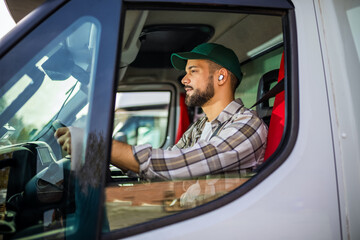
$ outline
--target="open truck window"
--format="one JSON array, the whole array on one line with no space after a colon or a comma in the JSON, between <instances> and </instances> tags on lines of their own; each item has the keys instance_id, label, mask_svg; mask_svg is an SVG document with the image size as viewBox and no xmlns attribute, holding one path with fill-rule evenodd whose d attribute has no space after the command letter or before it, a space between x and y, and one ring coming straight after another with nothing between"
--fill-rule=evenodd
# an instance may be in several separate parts
<instances>
[{"instance_id":1,"label":"open truck window","mask_svg":"<svg viewBox=\"0 0 360 240\"><path fill-rule=\"evenodd\" d=\"M185 11L162 9L157 10L142 8L138 4L135 9L129 8L125 12L118 84L119 89L123 88L138 94L138 99L147 99L147 104L155 109L158 101L162 98L162 93L149 99L144 92L136 89L146 89L153 90L155 82L158 88L168 85L173 85L172 94L176 98L168 105L175 112L169 111L167 118L168 126L162 125L167 141L166 146L157 145L157 136L153 135L154 148L166 149L176 143L187 128L203 115L201 108L187 107L184 103L185 92L181 80L186 72L177 70L171 66L170 57L172 53L189 51L199 44L206 42L212 42L222 44L234 50L241 63L241 68L244 75L242 82L235 92L235 98L241 98L246 108L253 108L268 127L275 102L275 95L266 99L255 106L253 105L278 84L280 66L284 52L284 13L278 12L273 12L258 14L254 11L232 11L228 12L212 11L195 11L190 8ZM220 200L239 189L259 173L257 171L246 173L233 173L211 174L193 178L173 180L145 179L133 172L125 173L123 178L113 177L107 184L105 192L106 198L106 212L110 230L119 236L129 235L129 226L142 231L141 223L150 226L157 221L163 224L170 219L181 219L181 213L188 217L189 212L195 213L199 209L207 204L207 210L213 205L209 204ZM122 115L127 118L128 113L115 110L114 126L118 125L117 121ZM113 167L111 171L113 176L118 175L118 171ZM133 119L131 124L136 124L137 119ZM117 97L116 104L120 104ZM130 102L123 101L123 105Z\"/></svg>"}]
</instances>

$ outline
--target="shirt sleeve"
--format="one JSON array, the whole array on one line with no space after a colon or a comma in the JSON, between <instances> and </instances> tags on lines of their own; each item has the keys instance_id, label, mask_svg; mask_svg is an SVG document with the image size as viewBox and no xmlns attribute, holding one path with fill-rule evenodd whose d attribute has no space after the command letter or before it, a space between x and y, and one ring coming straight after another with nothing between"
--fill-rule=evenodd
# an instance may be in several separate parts
<instances>
[{"instance_id":1,"label":"shirt sleeve","mask_svg":"<svg viewBox=\"0 0 360 240\"><path fill-rule=\"evenodd\" d=\"M230 171L253 168L262 162L266 145L267 129L263 121L253 115L248 116L242 115L236 118L230 123L225 125L218 135L213 137L208 141L200 140L192 147L182 149L175 147L170 150L156 149L152 148L150 144L133 146L133 153L140 166L140 175L149 178L176 179L188 178Z\"/></svg>"}]
</instances>

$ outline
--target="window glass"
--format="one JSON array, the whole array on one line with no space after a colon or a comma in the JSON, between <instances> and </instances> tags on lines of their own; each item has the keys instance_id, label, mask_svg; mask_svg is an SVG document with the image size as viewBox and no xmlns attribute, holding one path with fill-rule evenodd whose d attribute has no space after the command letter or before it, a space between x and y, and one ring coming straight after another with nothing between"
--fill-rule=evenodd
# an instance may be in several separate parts
<instances>
[{"instance_id":1,"label":"window glass","mask_svg":"<svg viewBox=\"0 0 360 240\"><path fill-rule=\"evenodd\" d=\"M55 81L46 76L45 77L38 90L34 89L34 93L8 121L6 127L14 129L13 134L4 139L10 141L11 144L19 143L28 141L38 134L51 119L59 113L64 103L72 98L79 90L79 86L78 82L75 78L70 77L64 81ZM34 84L33 80L29 76L25 75L0 99L5 106L4 111L5 112L6 107L11 106L11 104L16 105L16 100L24 99L24 93L25 89L31 89ZM49 94L44 94L44 92L51 93ZM6 118L5 114L3 117Z\"/></svg>"},{"instance_id":2,"label":"window glass","mask_svg":"<svg viewBox=\"0 0 360 240\"><path fill-rule=\"evenodd\" d=\"M91 17L84 17L74 23L41 50L0 89L0 177L0 239L14 239L31 237L33 239L57 239L65 237L66 232L74 231L74 214L76 210L74 182L70 176L71 164L70 158L62 151L54 136L55 129L67 125L77 129L82 137L86 132L89 99L88 92L91 92L92 81L96 68L96 61L99 42L100 25L96 19ZM86 142L81 140L81 146L85 146ZM81 150L78 150L80 158L82 158ZM80 161L73 157L72 162Z\"/></svg>"},{"instance_id":3,"label":"window glass","mask_svg":"<svg viewBox=\"0 0 360 240\"><path fill-rule=\"evenodd\" d=\"M181 136L186 130L199 116L199 107L186 107L182 96L186 95L182 81L185 72L174 69L171 64L170 57L173 52L180 52L189 51L199 44L206 42L212 42L220 44L232 49L242 64L243 80L236 92L235 97L242 97L247 108L256 102L260 77L268 71L279 68L282 51L282 21L281 16L269 16L244 13L192 11L127 10L124 24L119 87L126 84L132 85L133 89L118 93L116 97L115 110L114 131L113 138L120 141L125 141L131 145L151 144L154 149L161 149L166 129L171 124L164 120L171 121L171 110L177 109L173 112L176 123L173 130ZM183 179L171 180L164 178L147 178L140 174L111 167L110 171L112 177L108 179L105 191L106 220L109 224L111 231L128 227L204 205L229 193L243 184L256 174L256 171L242 171L211 174ZM163 97L156 96L145 95L145 92L136 93L139 85L153 84L156 83L169 83L177 87L175 104L165 107L158 103ZM166 92L159 92L155 94L161 94L168 99L171 95ZM176 144L175 136L169 139L172 145ZM146 103L139 104L140 97L144 97ZM151 163L156 166L158 158ZM118 100L128 98L128 101Z\"/></svg>"},{"instance_id":4,"label":"window glass","mask_svg":"<svg viewBox=\"0 0 360 240\"><path fill-rule=\"evenodd\" d=\"M158 148L162 146L165 141L167 127L170 97L170 92L121 92L116 94L116 100L115 113L113 138L117 140L126 142L132 145L147 144L152 144L153 147ZM149 99L157 99L150 102Z\"/></svg>"},{"instance_id":5,"label":"window glass","mask_svg":"<svg viewBox=\"0 0 360 240\"><path fill-rule=\"evenodd\" d=\"M228 175L211 176L200 178L180 181L142 182L126 182L122 177L121 182L116 185L113 183L108 185L106 189L106 205L107 219L109 222L110 230L115 230L148 221L158 218L175 214L185 210L191 209L214 200L230 192L240 186L248 180L250 176L242 176L235 174L226 174Z\"/></svg>"}]
</instances>

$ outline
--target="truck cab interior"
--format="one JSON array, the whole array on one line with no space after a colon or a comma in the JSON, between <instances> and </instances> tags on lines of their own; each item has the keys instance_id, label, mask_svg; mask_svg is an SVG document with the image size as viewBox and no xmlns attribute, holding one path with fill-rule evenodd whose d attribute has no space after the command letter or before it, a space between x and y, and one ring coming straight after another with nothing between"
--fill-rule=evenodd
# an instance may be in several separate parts
<instances>
[{"instance_id":1,"label":"truck cab interior","mask_svg":"<svg viewBox=\"0 0 360 240\"><path fill-rule=\"evenodd\" d=\"M128 9L126 12L118 81L118 94L124 93L133 94L163 90L171 93L166 111L169 111L167 120L163 122L168 126L166 135L160 140L162 148L166 148L174 144L178 138L197 119L203 114L200 108L189 108L184 103L184 90L181 83L184 72L175 69L171 66L170 57L171 53L189 51L199 44L206 42L212 42L222 44L234 50L240 60L244 77L235 94L236 98L241 97L246 107L250 108L276 85L277 81L284 78L284 69L280 69L281 61L284 50L282 18L281 16L245 13L229 13L206 11L168 11L148 10L144 11ZM113 176L114 182L109 182L106 189L108 215L111 229L117 230L124 222L119 223L116 209L120 208L129 215L134 215L136 211L145 205L150 206L158 206L160 201L166 210L154 211L145 218L153 219L158 214L157 218L163 217L202 205L217 198L243 184L246 178L230 176L225 177L227 183L220 181L224 176L208 177L210 180L200 179L177 182L153 182L150 189L145 193L139 194L141 185L130 186L127 190L123 186L119 188L118 183L124 179L119 177L114 167ZM272 124L266 160L274 153L282 137L284 126L284 90L276 96L276 117ZM271 114L275 103L275 96L253 107L265 122L270 125ZM191 200L192 191L199 191L201 200ZM121 205L128 203L130 198L134 206L125 210ZM140 219L134 218L130 225L135 225L137 221L144 222L144 215ZM217 190L212 193L207 192L212 188ZM141 143L152 143L152 139ZM157 104L154 99L154 110ZM144 113L144 118L150 117ZM121 204L115 201L122 200ZM159 194L148 194L156 192ZM156 125L151 126L156 129Z\"/></svg>"}]
</instances>

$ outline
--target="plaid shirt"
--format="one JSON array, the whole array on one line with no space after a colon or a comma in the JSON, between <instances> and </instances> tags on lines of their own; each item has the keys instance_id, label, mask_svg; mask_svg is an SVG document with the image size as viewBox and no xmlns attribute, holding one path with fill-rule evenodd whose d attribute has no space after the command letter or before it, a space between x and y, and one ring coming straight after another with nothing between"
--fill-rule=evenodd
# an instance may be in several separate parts
<instances>
[{"instance_id":1,"label":"plaid shirt","mask_svg":"<svg viewBox=\"0 0 360 240\"><path fill-rule=\"evenodd\" d=\"M244 107L241 99L236 99L229 104L211 123L213 134L209 141L199 140L207 118L205 116L201 118L190 127L183 135L176 145L166 150L160 149L153 149L149 144L134 146L132 148L135 158L139 163L140 167L139 171L141 176L148 178L177 179L194 177L227 172L244 172L251 171L263 162L267 136L267 127L261 119L252 111Z\"/></svg>"}]
</instances>

